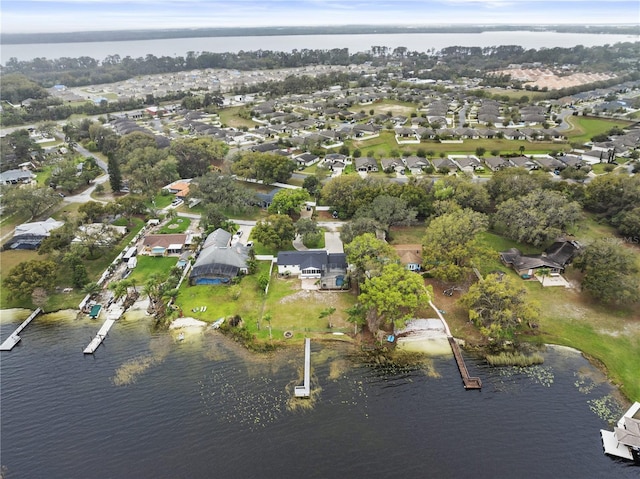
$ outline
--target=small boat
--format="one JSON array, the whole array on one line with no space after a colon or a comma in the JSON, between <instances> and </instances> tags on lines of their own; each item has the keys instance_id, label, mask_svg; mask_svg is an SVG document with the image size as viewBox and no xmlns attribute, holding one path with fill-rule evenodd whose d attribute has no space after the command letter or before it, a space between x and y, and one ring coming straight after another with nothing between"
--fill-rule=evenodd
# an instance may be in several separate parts
<instances>
[{"instance_id":1,"label":"small boat","mask_svg":"<svg viewBox=\"0 0 640 479\"><path fill-rule=\"evenodd\" d=\"M184 333L182 332L180 333L179 333L178 337L178 341L183 341L185 337Z\"/></svg>"},{"instance_id":2,"label":"small boat","mask_svg":"<svg viewBox=\"0 0 640 479\"><path fill-rule=\"evenodd\" d=\"M215 321L211 326L212 329L219 329L220 327L223 323L225 319L226 318L222 317Z\"/></svg>"}]
</instances>

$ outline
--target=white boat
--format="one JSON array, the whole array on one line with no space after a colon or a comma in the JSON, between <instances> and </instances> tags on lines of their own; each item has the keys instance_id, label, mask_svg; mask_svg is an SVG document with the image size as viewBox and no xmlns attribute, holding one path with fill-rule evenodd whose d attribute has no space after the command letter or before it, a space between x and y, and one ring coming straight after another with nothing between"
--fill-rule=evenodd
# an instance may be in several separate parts
<instances>
[{"instance_id":1,"label":"white boat","mask_svg":"<svg viewBox=\"0 0 640 479\"><path fill-rule=\"evenodd\" d=\"M219 329L220 327L223 323L225 319L226 318L222 317L215 321L211 326L212 329Z\"/></svg>"},{"instance_id":2,"label":"white boat","mask_svg":"<svg viewBox=\"0 0 640 479\"><path fill-rule=\"evenodd\" d=\"M185 337L184 333L182 331L180 334L179 332L178 338L177 336L178 341L183 341Z\"/></svg>"},{"instance_id":3,"label":"white boat","mask_svg":"<svg viewBox=\"0 0 640 479\"><path fill-rule=\"evenodd\" d=\"M640 402L635 402L619 421L613 431L601 430L601 437L605 454L633 461L640 465Z\"/></svg>"}]
</instances>

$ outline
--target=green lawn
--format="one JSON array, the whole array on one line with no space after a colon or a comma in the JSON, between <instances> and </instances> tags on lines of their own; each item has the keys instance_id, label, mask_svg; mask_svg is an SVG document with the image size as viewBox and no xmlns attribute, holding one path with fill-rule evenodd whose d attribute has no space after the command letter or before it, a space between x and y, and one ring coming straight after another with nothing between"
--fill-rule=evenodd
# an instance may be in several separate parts
<instances>
[{"instance_id":1,"label":"green lawn","mask_svg":"<svg viewBox=\"0 0 640 479\"><path fill-rule=\"evenodd\" d=\"M264 309L265 313L269 313L272 317L271 321L272 335L274 339L282 339L285 331L290 331L294 333L294 338L302 339L306 335L314 333L321 336L333 332L353 332L353 326L346 321L347 317L345 310L355 304L356 297L350 292L317 292L301 291L300 286L300 280L296 278L280 279L274 271ZM267 324L262 320L260 331L256 333L258 337L268 338ZM329 308L336 308L333 313L327 317L321 319L320 314ZM333 327L329 329L329 322Z\"/></svg>"},{"instance_id":2,"label":"green lawn","mask_svg":"<svg viewBox=\"0 0 640 479\"><path fill-rule=\"evenodd\" d=\"M637 326L640 320L640 314L631 308L620 308L603 305L591 301L578 291L555 287L544 288L536 281L525 282L531 298L537 301L541 306L540 329L540 339L545 342L573 347L594 358L605 366L611 379L620 386L623 393L631 400L640 399L640 383L637 378L640 367L640 330ZM575 272L569 271L570 278Z\"/></svg>"},{"instance_id":3,"label":"green lawn","mask_svg":"<svg viewBox=\"0 0 640 479\"><path fill-rule=\"evenodd\" d=\"M488 152L496 149L502 154L519 153L520 146L525 146L524 154L544 154L555 151L570 151L570 145L565 143L543 142L531 143L527 141L515 141L503 139L473 139L465 140L461 143L449 144L431 140L423 140L420 144L412 145L397 145L393 131L383 130L379 137L364 141L357 141L351 140L345 143L352 149L359 148L364 156L389 157L392 151L401 152L407 151L413 153L420 149L434 152L437 158L441 152L447 155L460 154L474 154L477 148L482 147Z\"/></svg>"},{"instance_id":4,"label":"green lawn","mask_svg":"<svg viewBox=\"0 0 640 479\"><path fill-rule=\"evenodd\" d=\"M354 304L355 296L350 293L324 293L304 292L300 290L300 280L296 278L281 279L277 277L277 268L273 271L267 297L258 287L258 278L269 271L270 262L260 261L257 274L243 277L239 285L214 285L192 286L183 283L176 303L182 310L184 316L189 316L206 321L212 322L221 317L240 315L246 328L258 339L269 340L269 324L273 340L283 340L285 331L294 332L294 341L310 334L325 335L332 332L347 332L352 331L353 326L347 322L345 310ZM326 318L320 318L321 312L330 307L336 308L334 312ZM271 318L270 323L264 319L264 314L269 314ZM198 311L202 306L206 306L206 312ZM329 328L329 321L334 328Z\"/></svg>"},{"instance_id":5,"label":"green lawn","mask_svg":"<svg viewBox=\"0 0 640 479\"><path fill-rule=\"evenodd\" d=\"M230 127L238 128L245 127L253 128L257 125L254 121L243 118L239 115L241 111L247 109L244 107L229 107L227 108L223 108L218 111L220 122Z\"/></svg>"},{"instance_id":6,"label":"green lawn","mask_svg":"<svg viewBox=\"0 0 640 479\"><path fill-rule=\"evenodd\" d=\"M170 205L175 198L175 194L158 193L154 198L155 206L153 203L149 202L146 203L146 206L150 208L154 205L156 209L161 209L166 207Z\"/></svg>"},{"instance_id":7,"label":"green lawn","mask_svg":"<svg viewBox=\"0 0 640 479\"><path fill-rule=\"evenodd\" d=\"M577 116L571 116L566 118L573 128L567 132L568 138L573 142L579 142L583 143L591 141L592 137L599 134L605 133L614 127L626 128L633 123L629 121Z\"/></svg>"},{"instance_id":8,"label":"green lawn","mask_svg":"<svg viewBox=\"0 0 640 479\"><path fill-rule=\"evenodd\" d=\"M270 262L260 261L258 265L258 272L252 275L248 275L242 278L238 288L232 285L208 285L190 286L186 280L181 287L176 303L182 310L184 315L207 321L214 321L221 317L227 317L235 315L240 315L248 326L256 324L261 312L264 294L259 288L258 279L261 274L268 273ZM193 312L194 307L200 309L203 305L207 307L206 312ZM233 296L234 292L240 292L236 300Z\"/></svg>"},{"instance_id":9,"label":"green lawn","mask_svg":"<svg viewBox=\"0 0 640 479\"><path fill-rule=\"evenodd\" d=\"M175 234L184 233L189 227L191 223L190 219L183 217L176 217L162 227L158 232L160 234Z\"/></svg>"},{"instance_id":10,"label":"green lawn","mask_svg":"<svg viewBox=\"0 0 640 479\"><path fill-rule=\"evenodd\" d=\"M158 257L143 255L139 255L137 258L137 265L132 272L128 279L134 281L138 285L144 285L145 281L152 275L158 273L164 275L165 278L168 277L169 271L178 263L178 258L174 257Z\"/></svg>"}]
</instances>

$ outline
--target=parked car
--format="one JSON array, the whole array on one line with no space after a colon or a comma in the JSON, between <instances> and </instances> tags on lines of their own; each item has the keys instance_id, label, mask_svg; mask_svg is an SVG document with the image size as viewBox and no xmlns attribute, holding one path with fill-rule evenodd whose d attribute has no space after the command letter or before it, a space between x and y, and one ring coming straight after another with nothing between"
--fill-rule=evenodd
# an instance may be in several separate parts
<instances>
[{"instance_id":1,"label":"parked car","mask_svg":"<svg viewBox=\"0 0 640 479\"><path fill-rule=\"evenodd\" d=\"M240 230L235 233L235 234L238 238L242 237L243 233L243 232L244 231Z\"/></svg>"}]
</instances>

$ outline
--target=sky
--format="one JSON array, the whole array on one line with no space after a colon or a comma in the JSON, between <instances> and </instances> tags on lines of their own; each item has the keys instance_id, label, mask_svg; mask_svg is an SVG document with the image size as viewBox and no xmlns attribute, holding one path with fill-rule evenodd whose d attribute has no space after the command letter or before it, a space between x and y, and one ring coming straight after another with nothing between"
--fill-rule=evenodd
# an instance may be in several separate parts
<instances>
[{"instance_id":1,"label":"sky","mask_svg":"<svg viewBox=\"0 0 640 479\"><path fill-rule=\"evenodd\" d=\"M468 24L619 24L640 23L640 2L636 0L428 0L2 0L0 4L0 26L3 33L28 33L147 29L273 26L292 26L367 24L404 25Z\"/></svg>"}]
</instances>

